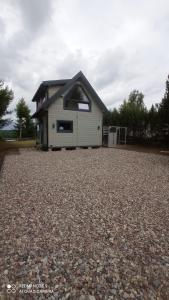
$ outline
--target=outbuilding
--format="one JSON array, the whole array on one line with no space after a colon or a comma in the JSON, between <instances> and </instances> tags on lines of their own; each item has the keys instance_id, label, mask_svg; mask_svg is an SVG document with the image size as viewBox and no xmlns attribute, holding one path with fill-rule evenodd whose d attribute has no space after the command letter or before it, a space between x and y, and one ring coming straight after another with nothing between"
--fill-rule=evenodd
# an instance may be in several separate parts
<instances>
[{"instance_id":1,"label":"outbuilding","mask_svg":"<svg viewBox=\"0 0 169 300\"><path fill-rule=\"evenodd\" d=\"M37 142L42 146L48 148L73 147L83 147L102 146L102 134L103 114L108 110L82 72L81 71L71 79L57 80L43 81L36 92L32 101L36 102L36 111L32 117L37 119Z\"/></svg>"}]
</instances>

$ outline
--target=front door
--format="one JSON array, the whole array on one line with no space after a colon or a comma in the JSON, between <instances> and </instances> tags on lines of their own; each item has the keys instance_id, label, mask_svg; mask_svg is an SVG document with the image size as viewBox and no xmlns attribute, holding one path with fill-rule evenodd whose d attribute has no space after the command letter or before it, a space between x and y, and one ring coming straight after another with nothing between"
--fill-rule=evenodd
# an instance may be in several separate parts
<instances>
[{"instance_id":1,"label":"front door","mask_svg":"<svg viewBox=\"0 0 169 300\"><path fill-rule=\"evenodd\" d=\"M108 139L108 147L115 147L117 144L117 128L112 126L112 127L109 128Z\"/></svg>"}]
</instances>

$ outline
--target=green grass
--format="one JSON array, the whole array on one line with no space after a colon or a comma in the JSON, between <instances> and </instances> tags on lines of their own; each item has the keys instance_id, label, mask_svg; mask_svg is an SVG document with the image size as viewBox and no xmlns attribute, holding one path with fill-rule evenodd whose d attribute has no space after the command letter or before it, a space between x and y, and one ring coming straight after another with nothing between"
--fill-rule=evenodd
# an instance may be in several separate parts
<instances>
[{"instance_id":1,"label":"green grass","mask_svg":"<svg viewBox=\"0 0 169 300\"><path fill-rule=\"evenodd\" d=\"M13 139L17 138L17 131L15 130L0 130L0 138L3 139Z\"/></svg>"},{"instance_id":2,"label":"green grass","mask_svg":"<svg viewBox=\"0 0 169 300\"><path fill-rule=\"evenodd\" d=\"M34 140L26 140L22 141L10 141L12 142L4 141L0 141L0 152L2 152L12 149L26 148L30 147L34 147L36 145L36 141Z\"/></svg>"}]
</instances>

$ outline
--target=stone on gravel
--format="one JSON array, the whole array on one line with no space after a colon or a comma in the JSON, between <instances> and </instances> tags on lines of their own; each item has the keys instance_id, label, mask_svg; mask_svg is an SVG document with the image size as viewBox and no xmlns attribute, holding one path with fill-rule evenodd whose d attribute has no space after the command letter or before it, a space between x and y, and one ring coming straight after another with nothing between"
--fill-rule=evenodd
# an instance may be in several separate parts
<instances>
[{"instance_id":1,"label":"stone on gravel","mask_svg":"<svg viewBox=\"0 0 169 300\"><path fill-rule=\"evenodd\" d=\"M20 150L19 154L12 154L5 157L0 176L0 216L1 238L0 282L2 298L6 299L7 291L7 283L17 290L10 294L16 299L23 299L23 294L19 294L19 289L22 284L30 284L34 285L45 284L44 289L53 291L38 294L38 299L102 300L111 299L169 299L169 256L168 252L169 246L169 157L146 153L141 153L116 149L81 149L73 151L48 152ZM33 293L29 295L25 293L26 299L37 300L37 294Z\"/></svg>"}]
</instances>

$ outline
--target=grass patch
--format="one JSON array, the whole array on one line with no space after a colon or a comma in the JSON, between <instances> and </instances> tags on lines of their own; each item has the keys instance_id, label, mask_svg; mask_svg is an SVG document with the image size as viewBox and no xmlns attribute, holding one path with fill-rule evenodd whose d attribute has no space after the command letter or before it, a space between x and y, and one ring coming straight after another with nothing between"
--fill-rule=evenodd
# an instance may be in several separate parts
<instances>
[{"instance_id":1,"label":"grass patch","mask_svg":"<svg viewBox=\"0 0 169 300\"><path fill-rule=\"evenodd\" d=\"M1 140L6 139L16 139L17 137L17 131L15 130L0 130L0 139L3 139Z\"/></svg>"},{"instance_id":2,"label":"grass patch","mask_svg":"<svg viewBox=\"0 0 169 300\"><path fill-rule=\"evenodd\" d=\"M4 141L0 141L0 152L12 149L26 148L30 147L34 147L36 145L36 141L34 140L25 140L23 141L10 141L12 142Z\"/></svg>"}]
</instances>

